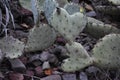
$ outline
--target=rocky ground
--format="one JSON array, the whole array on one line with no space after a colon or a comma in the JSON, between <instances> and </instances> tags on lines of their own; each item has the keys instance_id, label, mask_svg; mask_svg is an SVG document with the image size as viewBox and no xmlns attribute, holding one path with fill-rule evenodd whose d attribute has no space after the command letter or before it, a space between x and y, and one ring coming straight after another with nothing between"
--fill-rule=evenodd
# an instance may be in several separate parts
<instances>
[{"instance_id":1,"label":"rocky ground","mask_svg":"<svg viewBox=\"0 0 120 80\"><path fill-rule=\"evenodd\" d=\"M60 66L62 63L64 59L68 58L67 54L65 53L67 52L64 46L66 42L63 37L59 36L58 36L55 41L54 45L47 49L43 51L40 51L28 53L24 52L24 54L18 58L13 60L5 58L2 61L0 65L0 80L120 80L120 70L101 69L99 67L91 65L92 66L87 67L84 69L83 70L71 73L67 73L61 70ZM32 12L19 6L18 7L14 7L13 4L15 4L14 0L13 1L13 3L11 3L14 14L13 14L15 21L15 30L13 27L11 21L8 26L7 26L9 30L8 31L8 35L12 35L13 37L17 38L25 43L28 36L28 33L29 31L33 26L34 25ZM76 42L80 42L89 53L90 55L91 50L99 39L97 39L86 33L82 32L76 38ZM119 17L118 19L113 16L102 13L98 12L100 11L95 11L96 13L96 15L91 17L94 17L104 22L115 26L119 28L120 22ZM111 5L107 3L106 0L90 0L93 1L89 3L88 0L84 0L94 9L97 5ZM1 39L4 35L5 37L5 32L4 32L0 34ZM2 9L4 15L4 10L2 7ZM0 7L1 9L2 5ZM93 14L88 14L91 15ZM0 3L1 4L1 2Z\"/></svg>"}]
</instances>

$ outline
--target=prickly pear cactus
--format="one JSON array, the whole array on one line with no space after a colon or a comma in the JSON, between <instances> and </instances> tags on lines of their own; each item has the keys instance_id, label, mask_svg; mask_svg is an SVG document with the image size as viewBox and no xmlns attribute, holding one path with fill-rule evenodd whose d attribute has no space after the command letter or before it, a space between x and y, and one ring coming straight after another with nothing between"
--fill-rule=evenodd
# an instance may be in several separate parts
<instances>
[{"instance_id":1,"label":"prickly pear cactus","mask_svg":"<svg viewBox=\"0 0 120 80\"><path fill-rule=\"evenodd\" d=\"M50 21L52 21L50 23L54 28L55 30L59 32L62 36L64 36L65 39L70 40L74 40L77 35L85 28L87 21L86 22L86 17L81 13L76 13L72 15L69 15L67 11L65 9L61 8L56 8L56 9L53 14Z\"/></svg>"},{"instance_id":2,"label":"prickly pear cactus","mask_svg":"<svg viewBox=\"0 0 120 80\"><path fill-rule=\"evenodd\" d=\"M108 34L113 33L120 33L120 29L118 29L115 27L108 24L103 24L105 23L95 21L94 23L90 21L88 21L87 27L85 27L84 31L92 36L96 38L100 38Z\"/></svg>"},{"instance_id":3,"label":"prickly pear cactus","mask_svg":"<svg viewBox=\"0 0 120 80\"><path fill-rule=\"evenodd\" d=\"M34 22L35 24L39 24L39 15L40 17L39 13L40 15L39 11L38 4L37 2L39 1L35 0L31 0L31 4L33 15L34 18Z\"/></svg>"},{"instance_id":4,"label":"prickly pear cactus","mask_svg":"<svg viewBox=\"0 0 120 80\"><path fill-rule=\"evenodd\" d=\"M24 47L24 43L20 41L19 40L12 37L12 36L9 36L5 37L1 39L0 40L0 48L3 53L4 53L5 57L12 58L16 58L22 55L22 54Z\"/></svg>"},{"instance_id":5,"label":"prickly pear cactus","mask_svg":"<svg viewBox=\"0 0 120 80\"><path fill-rule=\"evenodd\" d=\"M31 0L19 0L20 4L25 8L29 10L31 10L31 5L29 4L31 4L30 1Z\"/></svg>"},{"instance_id":6,"label":"prickly pear cactus","mask_svg":"<svg viewBox=\"0 0 120 80\"><path fill-rule=\"evenodd\" d=\"M84 58L89 57L88 53L87 52L80 43L74 42L70 42L72 43L67 43L66 46L67 49L70 54L69 56L72 57L76 57L76 55L80 58Z\"/></svg>"},{"instance_id":7,"label":"prickly pear cactus","mask_svg":"<svg viewBox=\"0 0 120 80\"><path fill-rule=\"evenodd\" d=\"M31 30L29 34L27 44L26 42L25 50L26 52L35 51L42 50L46 48L47 48L53 44L56 38L56 35L52 28L49 28L51 27L46 24L39 24L39 27L36 27L36 26L32 29Z\"/></svg>"},{"instance_id":8,"label":"prickly pear cactus","mask_svg":"<svg viewBox=\"0 0 120 80\"><path fill-rule=\"evenodd\" d=\"M111 2L116 5L120 5L120 0L109 0L107 1Z\"/></svg>"},{"instance_id":9,"label":"prickly pear cactus","mask_svg":"<svg viewBox=\"0 0 120 80\"><path fill-rule=\"evenodd\" d=\"M43 10L43 6L44 0L19 0L21 5L25 8L28 9L32 11L31 6L32 5L36 5L36 1L38 5L36 6L39 6L40 11L41 10Z\"/></svg>"},{"instance_id":10,"label":"prickly pear cactus","mask_svg":"<svg viewBox=\"0 0 120 80\"><path fill-rule=\"evenodd\" d=\"M91 17L87 17L88 23L94 23L99 24L103 24L105 23L101 21Z\"/></svg>"},{"instance_id":11,"label":"prickly pear cactus","mask_svg":"<svg viewBox=\"0 0 120 80\"><path fill-rule=\"evenodd\" d=\"M49 21L52 15L54 10L55 10L56 7L58 7L58 3L54 0L45 0L44 3L44 7L43 5L44 9L45 15L49 23L51 21Z\"/></svg>"},{"instance_id":12,"label":"prickly pear cactus","mask_svg":"<svg viewBox=\"0 0 120 80\"><path fill-rule=\"evenodd\" d=\"M80 6L77 4L73 3L69 3L65 5L64 8L64 10L65 8L67 12L71 15L77 12L80 12Z\"/></svg>"},{"instance_id":13,"label":"prickly pear cactus","mask_svg":"<svg viewBox=\"0 0 120 80\"><path fill-rule=\"evenodd\" d=\"M94 61L95 65L99 66L97 67L106 68L115 68L113 69L118 68L120 68L120 34L110 34L108 35L103 38L97 43L93 49L92 56L93 58L94 56Z\"/></svg>"},{"instance_id":14,"label":"prickly pear cactus","mask_svg":"<svg viewBox=\"0 0 120 80\"><path fill-rule=\"evenodd\" d=\"M63 70L67 72L74 72L84 68L92 64L93 63L92 60L85 49L83 47L81 44L74 42L70 43L72 44L66 44L66 48L67 48L69 54L68 54L70 58L69 58L66 60L64 62L61 67L62 67Z\"/></svg>"}]
</instances>

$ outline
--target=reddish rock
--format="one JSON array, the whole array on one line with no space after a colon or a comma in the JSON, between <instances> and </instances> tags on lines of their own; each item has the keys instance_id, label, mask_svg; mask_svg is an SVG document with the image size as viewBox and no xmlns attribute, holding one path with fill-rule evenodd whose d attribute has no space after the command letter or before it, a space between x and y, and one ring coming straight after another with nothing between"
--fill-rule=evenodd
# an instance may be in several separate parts
<instances>
[{"instance_id":1,"label":"reddish rock","mask_svg":"<svg viewBox=\"0 0 120 80\"><path fill-rule=\"evenodd\" d=\"M34 76L34 72L31 70L27 70L26 73L28 76Z\"/></svg>"},{"instance_id":2,"label":"reddish rock","mask_svg":"<svg viewBox=\"0 0 120 80\"><path fill-rule=\"evenodd\" d=\"M28 61L27 57L23 56L18 59L20 59L22 63L26 65Z\"/></svg>"},{"instance_id":3,"label":"reddish rock","mask_svg":"<svg viewBox=\"0 0 120 80\"><path fill-rule=\"evenodd\" d=\"M65 45L66 41L63 37L59 36L56 38L56 43L57 43L61 45Z\"/></svg>"},{"instance_id":4,"label":"reddish rock","mask_svg":"<svg viewBox=\"0 0 120 80\"><path fill-rule=\"evenodd\" d=\"M24 78L23 74L12 72L14 73L10 73L9 75L9 79L12 80L24 80Z\"/></svg>"},{"instance_id":5,"label":"reddish rock","mask_svg":"<svg viewBox=\"0 0 120 80\"><path fill-rule=\"evenodd\" d=\"M39 66L35 68L35 71L36 75L41 76L43 73L42 67L40 66Z\"/></svg>"}]
</instances>

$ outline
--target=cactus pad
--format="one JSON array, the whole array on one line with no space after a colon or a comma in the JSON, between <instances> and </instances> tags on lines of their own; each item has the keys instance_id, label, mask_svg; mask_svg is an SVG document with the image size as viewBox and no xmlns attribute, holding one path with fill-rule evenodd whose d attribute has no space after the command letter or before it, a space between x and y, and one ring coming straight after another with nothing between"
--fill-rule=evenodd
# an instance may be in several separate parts
<instances>
[{"instance_id":1,"label":"cactus pad","mask_svg":"<svg viewBox=\"0 0 120 80\"><path fill-rule=\"evenodd\" d=\"M45 15L48 21L49 22L51 21L49 21L53 13L53 12L58 5L56 1L54 0L45 0L44 3L43 7L44 9Z\"/></svg>"},{"instance_id":2,"label":"cactus pad","mask_svg":"<svg viewBox=\"0 0 120 80\"><path fill-rule=\"evenodd\" d=\"M87 33L96 38L100 38L108 34L113 33L120 33L120 29L118 29L115 27L108 24L105 24L101 22L94 20L95 22L94 23L91 21L92 22L88 21L87 27L84 29L86 33Z\"/></svg>"},{"instance_id":3,"label":"cactus pad","mask_svg":"<svg viewBox=\"0 0 120 80\"><path fill-rule=\"evenodd\" d=\"M12 36L9 36L5 37L1 39L0 40L0 48L3 53L4 53L5 57L12 58L16 58L22 55L22 54L24 47L24 43L20 41L19 40L12 37Z\"/></svg>"},{"instance_id":4,"label":"cactus pad","mask_svg":"<svg viewBox=\"0 0 120 80\"><path fill-rule=\"evenodd\" d=\"M66 44L66 48L67 48L69 54L68 54L70 58L67 59L67 61L66 59L62 65L62 69L67 72L74 72L84 68L92 64L92 61L86 50L83 48L81 44L74 42L71 43L73 44Z\"/></svg>"},{"instance_id":5,"label":"cactus pad","mask_svg":"<svg viewBox=\"0 0 120 80\"><path fill-rule=\"evenodd\" d=\"M61 8L56 8L56 10L54 12L52 17L51 18L51 22L50 23L54 28L55 30L59 32L62 36L64 36L65 39L70 40L74 40L77 35L83 30L86 25L87 21L85 16L81 13L76 13L72 15L69 15L67 11L65 9Z\"/></svg>"},{"instance_id":6,"label":"cactus pad","mask_svg":"<svg viewBox=\"0 0 120 80\"><path fill-rule=\"evenodd\" d=\"M25 49L26 52L33 51L43 50L43 49L47 48L53 44L56 38L56 34L55 33L53 29L52 31L52 27L51 29L47 24L40 24L39 27L36 27L36 26L32 29L31 30L29 34L27 43Z\"/></svg>"},{"instance_id":7,"label":"cactus pad","mask_svg":"<svg viewBox=\"0 0 120 80\"><path fill-rule=\"evenodd\" d=\"M97 65L98 67L109 68L120 68L120 34L110 34L108 35L103 38L97 43L93 49L92 56L94 57L95 61L94 60L96 66Z\"/></svg>"}]
</instances>

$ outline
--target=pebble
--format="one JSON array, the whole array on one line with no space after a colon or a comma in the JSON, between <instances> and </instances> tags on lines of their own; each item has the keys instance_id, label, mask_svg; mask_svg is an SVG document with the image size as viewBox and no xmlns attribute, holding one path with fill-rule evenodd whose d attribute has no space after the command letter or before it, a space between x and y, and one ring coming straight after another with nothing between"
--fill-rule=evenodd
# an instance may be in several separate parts
<instances>
[{"instance_id":1,"label":"pebble","mask_svg":"<svg viewBox=\"0 0 120 80\"><path fill-rule=\"evenodd\" d=\"M12 69L15 71L23 73L26 71L26 66L22 63L20 59L9 59L9 60L11 64Z\"/></svg>"},{"instance_id":2,"label":"pebble","mask_svg":"<svg viewBox=\"0 0 120 80\"><path fill-rule=\"evenodd\" d=\"M24 78L23 74L12 72L14 73L10 73L9 76L9 80L24 80Z\"/></svg>"},{"instance_id":3,"label":"pebble","mask_svg":"<svg viewBox=\"0 0 120 80\"><path fill-rule=\"evenodd\" d=\"M60 75L51 75L44 78L41 78L41 80L62 80Z\"/></svg>"},{"instance_id":4,"label":"pebble","mask_svg":"<svg viewBox=\"0 0 120 80\"><path fill-rule=\"evenodd\" d=\"M80 72L79 78L81 79L79 80L88 80L88 78L85 72Z\"/></svg>"},{"instance_id":5,"label":"pebble","mask_svg":"<svg viewBox=\"0 0 120 80\"><path fill-rule=\"evenodd\" d=\"M63 80L78 80L76 78L76 74L63 74L62 76Z\"/></svg>"}]
</instances>

